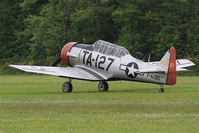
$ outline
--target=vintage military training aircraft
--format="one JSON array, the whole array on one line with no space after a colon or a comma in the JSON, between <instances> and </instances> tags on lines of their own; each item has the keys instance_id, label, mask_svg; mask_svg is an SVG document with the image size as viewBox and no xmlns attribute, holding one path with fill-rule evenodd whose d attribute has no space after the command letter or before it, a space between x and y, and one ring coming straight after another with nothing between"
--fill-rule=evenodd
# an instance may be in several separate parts
<instances>
[{"instance_id":1,"label":"vintage military training aircraft","mask_svg":"<svg viewBox=\"0 0 199 133\"><path fill-rule=\"evenodd\" d=\"M9 65L9 66L28 72L52 75L67 78L70 80L62 84L62 91L65 93L72 92L73 87L70 79L76 79L94 81L99 81L98 88L100 92L108 91L108 85L106 81L124 80L133 81L152 83L159 84L160 88L159 92L164 92L163 85L176 85L176 71L185 71L187 67L196 65L190 61L186 59L182 59L176 60L176 51L174 47L171 47L166 53L160 61L152 62L149 61L147 62L137 59L131 56L128 50L123 47L105 41L99 40L92 45L85 44L81 44L76 42L69 42L62 48L61 53L61 57L51 66L37 66L15 65ZM54 67L61 61L67 67Z\"/></svg>"}]
</instances>

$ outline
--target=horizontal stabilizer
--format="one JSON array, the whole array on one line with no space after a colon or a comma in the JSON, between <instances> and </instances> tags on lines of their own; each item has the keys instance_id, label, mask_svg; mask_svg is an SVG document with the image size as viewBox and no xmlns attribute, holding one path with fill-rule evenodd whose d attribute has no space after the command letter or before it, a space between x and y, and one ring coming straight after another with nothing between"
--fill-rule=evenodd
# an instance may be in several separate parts
<instances>
[{"instance_id":1,"label":"horizontal stabilizer","mask_svg":"<svg viewBox=\"0 0 199 133\"><path fill-rule=\"evenodd\" d=\"M184 69L184 68L196 65L194 63L186 59L178 59L176 62L176 67L177 71L185 71L188 69Z\"/></svg>"},{"instance_id":2,"label":"horizontal stabilizer","mask_svg":"<svg viewBox=\"0 0 199 133\"><path fill-rule=\"evenodd\" d=\"M139 71L137 72L142 73L156 73L165 72L165 70L161 68L157 67L152 66L154 67L153 68L151 67L152 68L143 69L139 69Z\"/></svg>"},{"instance_id":3,"label":"horizontal stabilizer","mask_svg":"<svg viewBox=\"0 0 199 133\"><path fill-rule=\"evenodd\" d=\"M177 59L176 62L176 71L185 71L189 70L184 68L190 67L196 65L194 63L189 60L185 59ZM157 65L161 63L158 61L154 61L156 62L151 62L148 64Z\"/></svg>"}]
</instances>

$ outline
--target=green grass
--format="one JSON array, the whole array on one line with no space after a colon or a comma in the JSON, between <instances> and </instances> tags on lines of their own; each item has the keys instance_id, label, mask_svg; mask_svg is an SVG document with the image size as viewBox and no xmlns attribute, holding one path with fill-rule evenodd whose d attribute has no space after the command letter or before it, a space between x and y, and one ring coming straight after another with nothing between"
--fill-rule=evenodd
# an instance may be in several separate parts
<instances>
[{"instance_id":1,"label":"green grass","mask_svg":"<svg viewBox=\"0 0 199 133\"><path fill-rule=\"evenodd\" d=\"M195 132L199 132L199 77L179 77L178 82L176 86L166 86L166 92L163 94L158 93L159 85L121 81L123 82L109 82L110 91L106 93L99 93L97 89L97 82L91 82L73 80L73 85L74 89L72 94L63 94L60 89L62 84L66 79L54 77L34 75L18 76L13 76L0 76L0 132L17 132L24 133L31 132L47 132L86 133L107 133L142 132L146 133L151 132L186 133Z\"/></svg>"}]
</instances>

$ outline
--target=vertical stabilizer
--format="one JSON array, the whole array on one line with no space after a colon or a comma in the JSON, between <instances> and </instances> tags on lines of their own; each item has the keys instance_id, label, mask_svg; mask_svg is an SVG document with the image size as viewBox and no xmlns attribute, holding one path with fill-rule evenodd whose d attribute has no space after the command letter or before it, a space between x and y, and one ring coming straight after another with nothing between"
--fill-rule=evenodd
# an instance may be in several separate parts
<instances>
[{"instance_id":1,"label":"vertical stabilizer","mask_svg":"<svg viewBox=\"0 0 199 133\"><path fill-rule=\"evenodd\" d=\"M165 70L165 73L168 73L168 69L170 60L170 54L171 56L169 49L167 52L160 61L159 66Z\"/></svg>"}]
</instances>

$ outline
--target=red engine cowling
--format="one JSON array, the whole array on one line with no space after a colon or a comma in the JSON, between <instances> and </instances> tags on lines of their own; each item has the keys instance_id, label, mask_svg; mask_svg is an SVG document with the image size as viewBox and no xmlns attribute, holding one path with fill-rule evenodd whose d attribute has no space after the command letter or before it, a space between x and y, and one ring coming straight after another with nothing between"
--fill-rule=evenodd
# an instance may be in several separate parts
<instances>
[{"instance_id":1,"label":"red engine cowling","mask_svg":"<svg viewBox=\"0 0 199 133\"><path fill-rule=\"evenodd\" d=\"M61 59L63 64L69 66L70 66L69 57L67 55L68 51L69 53L70 51L75 44L77 44L77 42L70 42L66 44L65 45L62 49L61 52Z\"/></svg>"}]
</instances>

